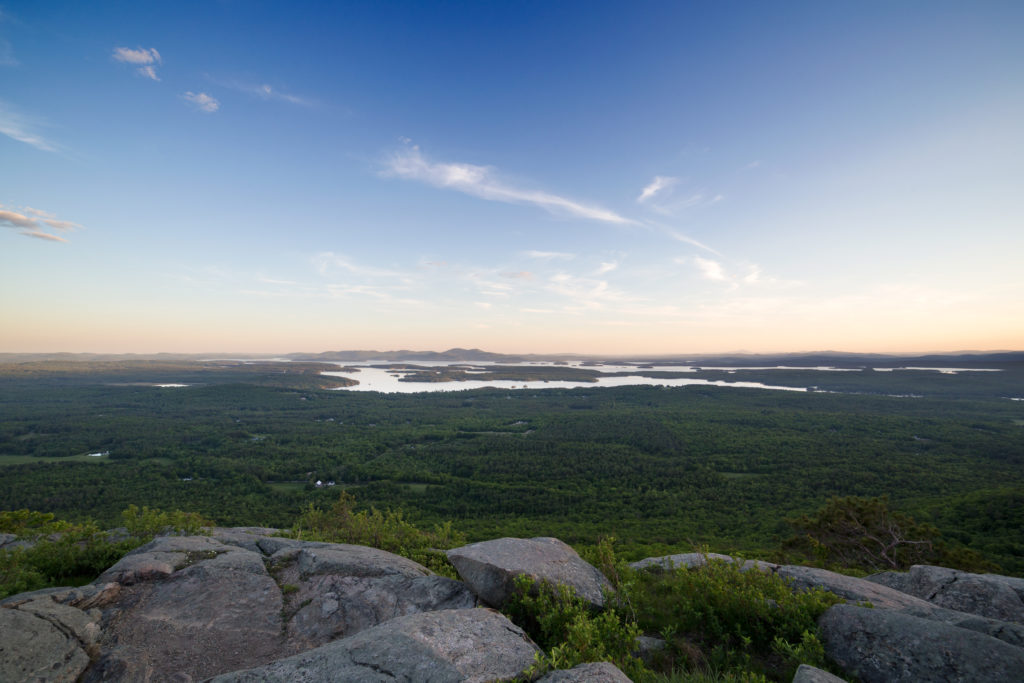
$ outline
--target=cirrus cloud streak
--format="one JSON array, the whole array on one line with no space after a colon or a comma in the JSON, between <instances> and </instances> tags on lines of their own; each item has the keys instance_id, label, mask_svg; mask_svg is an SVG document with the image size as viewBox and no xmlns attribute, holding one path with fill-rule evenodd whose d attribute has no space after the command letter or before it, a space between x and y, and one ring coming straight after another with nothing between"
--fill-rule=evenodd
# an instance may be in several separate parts
<instances>
[{"instance_id":1,"label":"cirrus cloud streak","mask_svg":"<svg viewBox=\"0 0 1024 683\"><path fill-rule=\"evenodd\" d=\"M45 232L41 223L54 229L68 231L83 227L81 225L68 221L57 220L53 214L29 207L21 210L34 215L29 215L5 209L0 205L0 227L6 227L16 229L23 235L40 239L59 242L68 242L64 237Z\"/></svg>"},{"instance_id":2,"label":"cirrus cloud streak","mask_svg":"<svg viewBox=\"0 0 1024 683\"><path fill-rule=\"evenodd\" d=\"M636 221L599 206L586 204L544 191L519 188L502 181L491 167L465 163L451 163L431 162L420 151L418 147L414 146L392 155L386 164L385 175L423 182L437 187L456 190L482 199L507 203L534 205L551 213L567 215L602 222L624 225L638 225Z\"/></svg>"}]
</instances>

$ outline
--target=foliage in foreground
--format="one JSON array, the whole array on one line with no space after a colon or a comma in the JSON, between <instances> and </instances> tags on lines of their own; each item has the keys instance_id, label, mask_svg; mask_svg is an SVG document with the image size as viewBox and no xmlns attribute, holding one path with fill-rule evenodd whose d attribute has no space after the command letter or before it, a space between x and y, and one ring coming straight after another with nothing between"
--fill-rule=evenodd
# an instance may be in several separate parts
<instances>
[{"instance_id":1,"label":"foliage in foreground","mask_svg":"<svg viewBox=\"0 0 1024 683\"><path fill-rule=\"evenodd\" d=\"M611 661L634 680L648 672L640 660L633 655L636 637L640 635L640 630L636 623L614 610L596 611L585 601L576 597L570 588L546 583L537 584L529 576L518 576L515 580L515 592L503 609L504 613L515 623L525 630L544 651L529 674L538 675L552 669L567 669L586 662Z\"/></svg>"},{"instance_id":2,"label":"foliage in foreground","mask_svg":"<svg viewBox=\"0 0 1024 683\"><path fill-rule=\"evenodd\" d=\"M608 595L605 610L597 613L566 589L534 584L528 579L518 579L516 595L505 608L506 614L529 633L545 651L534 669L534 673L554 668L569 668L586 661L611 661L636 681L721 680L751 681L766 680L789 680L800 663L827 667L823 647L817 636L816 620L828 607L843 600L823 590L794 591L787 581L773 574L741 570L741 564L711 561L696 569L636 571L615 560L610 540L602 543L592 558L616 587L616 593ZM635 656L635 638L642 633L664 639L667 645L645 664Z\"/></svg>"},{"instance_id":3,"label":"foliage in foreground","mask_svg":"<svg viewBox=\"0 0 1024 683\"><path fill-rule=\"evenodd\" d=\"M443 551L466 544L465 536L452 528L451 521L438 525L431 531L422 530L405 519L402 512L390 510L384 512L374 509L355 511L356 500L352 494L343 490L337 501L328 509L320 509L310 503L294 524L289 535L296 539L371 546L401 555L419 563L439 574L451 578L459 578Z\"/></svg>"},{"instance_id":4,"label":"foliage in foreground","mask_svg":"<svg viewBox=\"0 0 1024 683\"><path fill-rule=\"evenodd\" d=\"M12 534L25 544L0 551L0 598L26 591L61 585L79 585L89 582L131 550L148 542L157 534L180 533L195 534L204 526L212 523L195 513L176 511L167 512L133 505L122 512L124 533L103 531L92 520L76 523L56 519L54 514L26 510L0 511L0 533Z\"/></svg>"}]
</instances>

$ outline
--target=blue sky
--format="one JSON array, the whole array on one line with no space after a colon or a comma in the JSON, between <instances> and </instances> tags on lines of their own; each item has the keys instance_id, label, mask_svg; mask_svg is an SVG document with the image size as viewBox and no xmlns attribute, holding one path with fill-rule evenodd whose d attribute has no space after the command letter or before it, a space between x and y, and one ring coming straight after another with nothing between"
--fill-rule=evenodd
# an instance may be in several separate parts
<instances>
[{"instance_id":1,"label":"blue sky","mask_svg":"<svg viewBox=\"0 0 1024 683\"><path fill-rule=\"evenodd\" d=\"M909 351L1024 348L1024 5L1018 2L699 3L679 2L268 3L240 1L187 3L0 2L0 351L313 351L348 348L441 348L468 346L511 352L663 353L808 350Z\"/></svg>"}]
</instances>

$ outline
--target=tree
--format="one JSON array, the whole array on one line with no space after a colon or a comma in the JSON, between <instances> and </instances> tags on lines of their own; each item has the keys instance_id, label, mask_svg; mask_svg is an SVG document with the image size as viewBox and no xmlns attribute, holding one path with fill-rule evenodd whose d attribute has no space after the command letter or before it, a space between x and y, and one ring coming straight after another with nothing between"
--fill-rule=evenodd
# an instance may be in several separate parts
<instances>
[{"instance_id":1,"label":"tree","mask_svg":"<svg viewBox=\"0 0 1024 683\"><path fill-rule=\"evenodd\" d=\"M808 551L827 563L876 570L903 570L914 564L935 561L939 555L938 539L939 533L935 527L915 521L912 517L890 510L888 497L867 498L851 496L833 498L813 515L786 520L799 534L786 544L791 549Z\"/></svg>"}]
</instances>

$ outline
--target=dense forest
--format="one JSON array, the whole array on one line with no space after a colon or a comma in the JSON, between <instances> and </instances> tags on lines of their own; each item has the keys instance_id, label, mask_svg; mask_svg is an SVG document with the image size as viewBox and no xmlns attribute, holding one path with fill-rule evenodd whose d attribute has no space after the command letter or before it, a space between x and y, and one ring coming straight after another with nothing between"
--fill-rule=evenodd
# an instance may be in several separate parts
<instances>
[{"instance_id":1,"label":"dense forest","mask_svg":"<svg viewBox=\"0 0 1024 683\"><path fill-rule=\"evenodd\" d=\"M230 364L214 367L189 361L96 363L0 363L0 509L28 508L115 525L128 505L190 510L227 525L289 526L310 502L327 506L345 489L363 505L403 510L409 518L424 525L449 520L472 540L503 536L552 535L583 546L614 535L624 557L705 545L716 551L772 552L793 532L787 520L818 509L833 496L887 496L893 508L935 526L947 542L976 550L1010 574L1024 572L1024 402L1008 400L1005 388L1020 378L1020 368L953 376L921 371L874 373L881 383L873 393L860 373L802 373L851 384L851 393L793 392L699 386L455 391L429 394L387 394L325 389L314 364ZM755 380L783 384L786 375L761 370Z\"/></svg>"}]
</instances>

